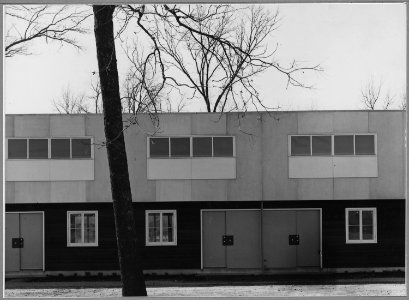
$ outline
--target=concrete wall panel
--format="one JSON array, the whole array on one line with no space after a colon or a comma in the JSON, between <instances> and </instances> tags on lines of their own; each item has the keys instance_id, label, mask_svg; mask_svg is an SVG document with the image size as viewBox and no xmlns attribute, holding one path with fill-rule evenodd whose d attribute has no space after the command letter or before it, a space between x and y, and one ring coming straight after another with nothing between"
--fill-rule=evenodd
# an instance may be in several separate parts
<instances>
[{"instance_id":1,"label":"concrete wall panel","mask_svg":"<svg viewBox=\"0 0 409 300\"><path fill-rule=\"evenodd\" d=\"M13 182L5 182L5 203L14 203L15 201L15 183Z\"/></svg>"},{"instance_id":2,"label":"concrete wall panel","mask_svg":"<svg viewBox=\"0 0 409 300\"><path fill-rule=\"evenodd\" d=\"M128 164L128 168L130 179L131 189L133 201L151 201L155 199L155 182L147 179L147 163L146 159L147 155L147 148L146 144L147 138L145 129L142 130L140 127L134 125L127 130L126 129L125 136ZM149 120L145 127L151 126L153 124Z\"/></svg>"},{"instance_id":3,"label":"concrete wall panel","mask_svg":"<svg viewBox=\"0 0 409 300\"><path fill-rule=\"evenodd\" d=\"M324 179L297 179L297 200L327 200L333 198L333 179L328 178Z\"/></svg>"},{"instance_id":4,"label":"concrete wall panel","mask_svg":"<svg viewBox=\"0 0 409 300\"><path fill-rule=\"evenodd\" d=\"M47 159L43 160L6 160L6 181L64 181L71 180L75 181L80 180L94 180L94 160L87 159L85 160L56 160Z\"/></svg>"},{"instance_id":5,"label":"concrete wall panel","mask_svg":"<svg viewBox=\"0 0 409 300\"><path fill-rule=\"evenodd\" d=\"M303 112L298 114L298 134L315 134L328 133L333 132L333 112L320 112Z\"/></svg>"},{"instance_id":6,"label":"concrete wall panel","mask_svg":"<svg viewBox=\"0 0 409 300\"><path fill-rule=\"evenodd\" d=\"M50 202L50 188L51 182L15 182L15 199L14 203L46 203Z\"/></svg>"},{"instance_id":7,"label":"concrete wall panel","mask_svg":"<svg viewBox=\"0 0 409 300\"><path fill-rule=\"evenodd\" d=\"M57 137L72 136L72 137L79 136L77 137L85 136L85 115L51 115L50 118L50 131L51 137Z\"/></svg>"},{"instance_id":8,"label":"concrete wall panel","mask_svg":"<svg viewBox=\"0 0 409 300\"><path fill-rule=\"evenodd\" d=\"M369 192L370 184L369 186L370 178L334 178L334 200L351 199L369 199Z\"/></svg>"},{"instance_id":9,"label":"concrete wall panel","mask_svg":"<svg viewBox=\"0 0 409 300\"><path fill-rule=\"evenodd\" d=\"M14 137L14 116L6 116L5 119L5 137Z\"/></svg>"},{"instance_id":10,"label":"concrete wall panel","mask_svg":"<svg viewBox=\"0 0 409 300\"><path fill-rule=\"evenodd\" d=\"M76 182L68 181L63 181L61 182L51 182L50 189L50 202L55 203L62 203L83 202L87 202L86 195L86 181L74 181Z\"/></svg>"},{"instance_id":11,"label":"concrete wall panel","mask_svg":"<svg viewBox=\"0 0 409 300\"><path fill-rule=\"evenodd\" d=\"M181 114L176 118L171 114L164 114L160 116L160 121L159 125L160 129L158 131L157 135L171 136L173 135L177 136L184 135L191 135L191 114Z\"/></svg>"},{"instance_id":12,"label":"concrete wall panel","mask_svg":"<svg viewBox=\"0 0 409 300\"><path fill-rule=\"evenodd\" d=\"M200 114L192 114L191 121L191 133L194 135L226 135L226 115L217 113L209 114L204 114L198 113Z\"/></svg>"},{"instance_id":13,"label":"concrete wall panel","mask_svg":"<svg viewBox=\"0 0 409 300\"><path fill-rule=\"evenodd\" d=\"M370 197L375 199L390 198L405 198L404 192L405 180L404 182L405 174L404 157L405 153L404 142L404 112L372 112L369 117L370 132L377 133L378 176L370 181Z\"/></svg>"},{"instance_id":14,"label":"concrete wall panel","mask_svg":"<svg viewBox=\"0 0 409 300\"><path fill-rule=\"evenodd\" d=\"M236 180L229 181L228 199L233 201L238 200L262 200L262 171L263 163L261 157L261 152L263 140L261 127L261 116L254 113L252 114L240 114L239 119L236 114L231 114L227 116L228 130L228 135L234 135L236 142Z\"/></svg>"},{"instance_id":15,"label":"concrete wall panel","mask_svg":"<svg viewBox=\"0 0 409 300\"><path fill-rule=\"evenodd\" d=\"M14 118L14 137L50 137L50 115L15 115Z\"/></svg>"},{"instance_id":16,"label":"concrete wall panel","mask_svg":"<svg viewBox=\"0 0 409 300\"><path fill-rule=\"evenodd\" d=\"M333 132L336 133L368 133L368 116L369 112L354 112L352 111L347 113L343 112L333 112Z\"/></svg>"},{"instance_id":17,"label":"concrete wall panel","mask_svg":"<svg viewBox=\"0 0 409 300\"><path fill-rule=\"evenodd\" d=\"M228 200L233 201L241 199L237 199L227 198L227 189L229 180L192 180L191 185L191 192L192 196L191 197L192 201L226 201Z\"/></svg>"},{"instance_id":18,"label":"concrete wall panel","mask_svg":"<svg viewBox=\"0 0 409 300\"><path fill-rule=\"evenodd\" d=\"M105 141L103 115L86 115L85 132L85 136L94 136L94 181L86 182L86 197L88 202L112 202L112 198L108 164L106 148L103 144Z\"/></svg>"},{"instance_id":19,"label":"concrete wall panel","mask_svg":"<svg viewBox=\"0 0 409 300\"><path fill-rule=\"evenodd\" d=\"M156 180L156 201L162 201L160 202L171 201L191 201L191 180Z\"/></svg>"},{"instance_id":20,"label":"concrete wall panel","mask_svg":"<svg viewBox=\"0 0 409 300\"><path fill-rule=\"evenodd\" d=\"M329 178L333 177L333 157L320 157L316 156L308 157L304 157L300 156L296 157L288 157L289 163L289 178Z\"/></svg>"},{"instance_id":21,"label":"concrete wall panel","mask_svg":"<svg viewBox=\"0 0 409 300\"><path fill-rule=\"evenodd\" d=\"M270 200L294 200L297 196L297 181L288 178L289 173L288 164L288 151L287 147L288 135L297 133L297 113L274 113L270 116L265 114L263 116L263 147L262 151L263 163L263 199Z\"/></svg>"}]
</instances>

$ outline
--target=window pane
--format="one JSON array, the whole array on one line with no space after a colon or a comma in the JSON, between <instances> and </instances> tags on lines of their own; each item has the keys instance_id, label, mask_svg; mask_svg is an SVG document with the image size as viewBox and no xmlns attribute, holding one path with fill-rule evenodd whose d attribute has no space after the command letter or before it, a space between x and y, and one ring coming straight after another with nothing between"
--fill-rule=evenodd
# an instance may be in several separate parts
<instances>
[{"instance_id":1,"label":"window pane","mask_svg":"<svg viewBox=\"0 0 409 300\"><path fill-rule=\"evenodd\" d=\"M214 156L217 157L229 157L233 156L233 137L213 137L213 148Z\"/></svg>"},{"instance_id":2,"label":"window pane","mask_svg":"<svg viewBox=\"0 0 409 300\"><path fill-rule=\"evenodd\" d=\"M353 145L353 135L335 135L334 138L334 154L337 155L352 155L354 154Z\"/></svg>"},{"instance_id":3,"label":"window pane","mask_svg":"<svg viewBox=\"0 0 409 300\"><path fill-rule=\"evenodd\" d=\"M173 213L163 213L162 222L163 226L166 227L173 227Z\"/></svg>"},{"instance_id":4,"label":"window pane","mask_svg":"<svg viewBox=\"0 0 409 300\"><path fill-rule=\"evenodd\" d=\"M331 136L312 136L312 155L331 155Z\"/></svg>"},{"instance_id":5,"label":"window pane","mask_svg":"<svg viewBox=\"0 0 409 300\"><path fill-rule=\"evenodd\" d=\"M210 137L194 137L193 140L193 156L198 157L211 157L212 155L212 138Z\"/></svg>"},{"instance_id":6,"label":"window pane","mask_svg":"<svg viewBox=\"0 0 409 300\"><path fill-rule=\"evenodd\" d=\"M148 218L148 224L149 228L160 227L160 213L149 213Z\"/></svg>"},{"instance_id":7,"label":"window pane","mask_svg":"<svg viewBox=\"0 0 409 300\"><path fill-rule=\"evenodd\" d=\"M151 138L149 139L150 147L150 157L168 157L169 155L169 139L167 138Z\"/></svg>"},{"instance_id":8,"label":"window pane","mask_svg":"<svg viewBox=\"0 0 409 300\"><path fill-rule=\"evenodd\" d=\"M95 228L95 214L84 214L84 227L87 228Z\"/></svg>"},{"instance_id":9,"label":"window pane","mask_svg":"<svg viewBox=\"0 0 409 300\"><path fill-rule=\"evenodd\" d=\"M348 216L349 224L347 225L359 225L359 211L348 211Z\"/></svg>"},{"instance_id":10,"label":"window pane","mask_svg":"<svg viewBox=\"0 0 409 300\"><path fill-rule=\"evenodd\" d=\"M83 242L81 240L81 228L77 229L71 229L70 232L70 242L73 243L79 243Z\"/></svg>"},{"instance_id":11,"label":"window pane","mask_svg":"<svg viewBox=\"0 0 409 300\"><path fill-rule=\"evenodd\" d=\"M173 228L164 228L166 227L163 228L162 237L163 238L162 242L173 242Z\"/></svg>"},{"instance_id":12,"label":"window pane","mask_svg":"<svg viewBox=\"0 0 409 300\"><path fill-rule=\"evenodd\" d=\"M149 242L160 242L160 232L159 228L149 228Z\"/></svg>"},{"instance_id":13,"label":"window pane","mask_svg":"<svg viewBox=\"0 0 409 300\"><path fill-rule=\"evenodd\" d=\"M72 139L72 158L90 158L91 156L91 139L83 138L79 139Z\"/></svg>"},{"instance_id":14,"label":"window pane","mask_svg":"<svg viewBox=\"0 0 409 300\"><path fill-rule=\"evenodd\" d=\"M373 224L373 211L362 211L362 224L364 225L368 225L372 226Z\"/></svg>"},{"instance_id":15,"label":"window pane","mask_svg":"<svg viewBox=\"0 0 409 300\"><path fill-rule=\"evenodd\" d=\"M9 139L8 142L8 158L11 159L26 159L27 157L27 140L25 139Z\"/></svg>"},{"instance_id":16,"label":"window pane","mask_svg":"<svg viewBox=\"0 0 409 300\"><path fill-rule=\"evenodd\" d=\"M70 158L70 140L68 139L51 139L51 158L55 159L64 158Z\"/></svg>"},{"instance_id":17,"label":"window pane","mask_svg":"<svg viewBox=\"0 0 409 300\"><path fill-rule=\"evenodd\" d=\"M29 139L29 158L32 159L44 159L48 158L48 140L46 139Z\"/></svg>"},{"instance_id":18,"label":"window pane","mask_svg":"<svg viewBox=\"0 0 409 300\"><path fill-rule=\"evenodd\" d=\"M84 243L95 243L95 228L84 228Z\"/></svg>"},{"instance_id":19,"label":"window pane","mask_svg":"<svg viewBox=\"0 0 409 300\"><path fill-rule=\"evenodd\" d=\"M359 240L359 226L349 226L349 240Z\"/></svg>"},{"instance_id":20,"label":"window pane","mask_svg":"<svg viewBox=\"0 0 409 300\"><path fill-rule=\"evenodd\" d=\"M355 135L355 153L358 155L373 155L375 154L374 135Z\"/></svg>"},{"instance_id":21,"label":"window pane","mask_svg":"<svg viewBox=\"0 0 409 300\"><path fill-rule=\"evenodd\" d=\"M71 214L70 217L70 223L71 229L80 228L81 230L81 214Z\"/></svg>"},{"instance_id":22,"label":"window pane","mask_svg":"<svg viewBox=\"0 0 409 300\"><path fill-rule=\"evenodd\" d=\"M189 157L190 155L190 138L170 138L171 144L171 157Z\"/></svg>"},{"instance_id":23,"label":"window pane","mask_svg":"<svg viewBox=\"0 0 409 300\"><path fill-rule=\"evenodd\" d=\"M372 240L374 238L373 235L373 226L363 226L363 240Z\"/></svg>"},{"instance_id":24,"label":"window pane","mask_svg":"<svg viewBox=\"0 0 409 300\"><path fill-rule=\"evenodd\" d=\"M292 156L305 155L311 155L310 144L310 136L292 136L291 139L291 154Z\"/></svg>"}]
</instances>

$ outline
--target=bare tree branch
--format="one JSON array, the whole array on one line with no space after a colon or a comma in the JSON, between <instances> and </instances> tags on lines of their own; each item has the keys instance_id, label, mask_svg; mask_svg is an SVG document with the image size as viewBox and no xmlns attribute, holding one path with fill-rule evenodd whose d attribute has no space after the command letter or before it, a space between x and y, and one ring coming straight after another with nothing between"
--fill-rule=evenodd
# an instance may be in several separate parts
<instances>
[{"instance_id":1,"label":"bare tree branch","mask_svg":"<svg viewBox=\"0 0 409 300\"><path fill-rule=\"evenodd\" d=\"M83 26L85 21L92 15L92 11L87 7L70 6L42 5L30 6L12 5L6 7L5 11L8 27L5 36L5 57L11 57L16 55L31 54L28 50L30 42L34 40L43 39L48 43L48 41L57 41L63 44L71 45L77 49L82 49L75 39L75 34L81 34L89 31Z\"/></svg>"},{"instance_id":2,"label":"bare tree branch","mask_svg":"<svg viewBox=\"0 0 409 300\"><path fill-rule=\"evenodd\" d=\"M132 18L136 19L136 28L150 40L150 49L139 64L141 88L146 90L151 102L157 103L161 90L168 90L167 94L171 94L174 90L184 90L190 93L192 99L203 101L208 112L224 111L228 107L237 109L241 108L248 109L249 104L257 109L277 109L265 107L256 87L254 77L272 67L287 77L287 85L305 88L312 87L303 83L301 76L307 71L322 71L319 65L303 66L295 60L285 67L281 66L275 57L277 46L270 50L267 41L273 31L277 29L279 20L277 10L274 14L259 6L239 7L225 4L217 5L171 5L127 5L121 7L122 16L118 13L118 18L122 19L122 24L131 24ZM153 81L156 87L152 93ZM121 35L123 31L122 25L120 31ZM141 45L134 44L134 48ZM230 101L234 105L227 105Z\"/></svg>"},{"instance_id":3,"label":"bare tree branch","mask_svg":"<svg viewBox=\"0 0 409 300\"><path fill-rule=\"evenodd\" d=\"M86 99L85 94L79 94L75 95L69 86L66 86L62 91L61 95L58 99L54 99L53 102L54 109L61 114L70 114L89 113L88 105L85 100Z\"/></svg>"}]
</instances>

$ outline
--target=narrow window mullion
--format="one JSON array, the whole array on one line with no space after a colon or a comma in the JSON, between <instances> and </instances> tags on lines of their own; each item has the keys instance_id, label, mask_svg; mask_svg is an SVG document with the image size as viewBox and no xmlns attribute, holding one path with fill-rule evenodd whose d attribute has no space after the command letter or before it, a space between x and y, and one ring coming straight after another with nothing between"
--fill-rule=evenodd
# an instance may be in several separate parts
<instances>
[{"instance_id":1,"label":"narrow window mullion","mask_svg":"<svg viewBox=\"0 0 409 300\"><path fill-rule=\"evenodd\" d=\"M28 138L26 139L27 145L27 149L26 158L29 159L29 139Z\"/></svg>"},{"instance_id":2,"label":"narrow window mullion","mask_svg":"<svg viewBox=\"0 0 409 300\"><path fill-rule=\"evenodd\" d=\"M171 139L169 136L168 141L168 146L169 144L168 149L168 156L170 159L171 155Z\"/></svg>"},{"instance_id":3,"label":"narrow window mullion","mask_svg":"<svg viewBox=\"0 0 409 300\"><path fill-rule=\"evenodd\" d=\"M162 212L161 211L159 215L160 219L160 224L159 228L160 232L160 239L159 243L162 244L163 242L163 236L162 232L163 228L162 216Z\"/></svg>"},{"instance_id":4,"label":"narrow window mullion","mask_svg":"<svg viewBox=\"0 0 409 300\"><path fill-rule=\"evenodd\" d=\"M84 244L85 240L84 242L85 225L85 217L84 213L81 213L81 244Z\"/></svg>"},{"instance_id":5,"label":"narrow window mullion","mask_svg":"<svg viewBox=\"0 0 409 300\"><path fill-rule=\"evenodd\" d=\"M334 135L331 135L331 155L334 156Z\"/></svg>"},{"instance_id":6,"label":"narrow window mullion","mask_svg":"<svg viewBox=\"0 0 409 300\"><path fill-rule=\"evenodd\" d=\"M51 138L48 138L48 159L52 158L51 157Z\"/></svg>"},{"instance_id":7,"label":"narrow window mullion","mask_svg":"<svg viewBox=\"0 0 409 300\"><path fill-rule=\"evenodd\" d=\"M309 136L310 140L310 156L312 156L312 136L313 135Z\"/></svg>"},{"instance_id":8,"label":"narrow window mullion","mask_svg":"<svg viewBox=\"0 0 409 300\"><path fill-rule=\"evenodd\" d=\"M70 159L72 159L72 138L69 139L70 143L70 147L69 145L70 151Z\"/></svg>"},{"instance_id":9,"label":"narrow window mullion","mask_svg":"<svg viewBox=\"0 0 409 300\"><path fill-rule=\"evenodd\" d=\"M360 236L359 240L362 241L363 239L363 231L362 216L362 211L364 210L359 210L359 228Z\"/></svg>"},{"instance_id":10,"label":"narrow window mullion","mask_svg":"<svg viewBox=\"0 0 409 300\"><path fill-rule=\"evenodd\" d=\"M351 140L353 140L354 150L354 155L356 155L355 152L355 138L356 134L354 134L354 138Z\"/></svg>"},{"instance_id":11,"label":"narrow window mullion","mask_svg":"<svg viewBox=\"0 0 409 300\"><path fill-rule=\"evenodd\" d=\"M214 137L212 135L211 139L212 147L211 145L212 151L212 157L214 157L214 147L213 143L214 145L213 141Z\"/></svg>"},{"instance_id":12,"label":"narrow window mullion","mask_svg":"<svg viewBox=\"0 0 409 300\"><path fill-rule=\"evenodd\" d=\"M189 139L190 143L190 157L193 157L193 138L191 135Z\"/></svg>"}]
</instances>

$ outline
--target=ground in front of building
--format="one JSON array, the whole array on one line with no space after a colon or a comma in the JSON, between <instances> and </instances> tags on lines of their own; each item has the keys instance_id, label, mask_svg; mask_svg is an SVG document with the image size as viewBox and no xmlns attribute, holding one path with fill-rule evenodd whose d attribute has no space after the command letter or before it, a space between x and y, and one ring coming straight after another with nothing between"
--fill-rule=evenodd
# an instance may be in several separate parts
<instances>
[{"instance_id":1,"label":"ground in front of building","mask_svg":"<svg viewBox=\"0 0 409 300\"><path fill-rule=\"evenodd\" d=\"M286 275L276 276L214 276L210 277L200 276L178 276L146 277L147 291L149 296L215 296L219 297L230 296L278 296L282 297L289 296L400 296L407 295L403 273L387 274L344 274L313 276L290 276ZM117 297L121 296L121 291L119 278L97 278L93 277L87 278L74 278L11 279L6 281L4 297Z\"/></svg>"}]
</instances>

